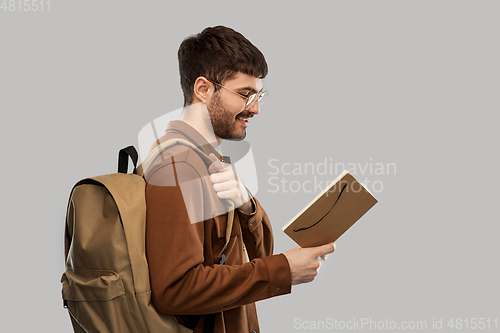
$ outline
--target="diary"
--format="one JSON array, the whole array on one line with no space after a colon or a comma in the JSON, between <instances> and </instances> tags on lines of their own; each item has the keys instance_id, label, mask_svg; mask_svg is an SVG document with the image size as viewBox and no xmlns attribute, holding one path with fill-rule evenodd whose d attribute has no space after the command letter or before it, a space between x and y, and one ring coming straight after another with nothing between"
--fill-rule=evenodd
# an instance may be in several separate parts
<instances>
[{"instance_id":1,"label":"diary","mask_svg":"<svg viewBox=\"0 0 500 333\"><path fill-rule=\"evenodd\" d=\"M313 247L322 245L336 241L342 235L370 209L378 202L375 198L362 183L358 182L349 172L345 171L319 194L286 225L282 228L284 232L302 247Z\"/></svg>"}]
</instances>

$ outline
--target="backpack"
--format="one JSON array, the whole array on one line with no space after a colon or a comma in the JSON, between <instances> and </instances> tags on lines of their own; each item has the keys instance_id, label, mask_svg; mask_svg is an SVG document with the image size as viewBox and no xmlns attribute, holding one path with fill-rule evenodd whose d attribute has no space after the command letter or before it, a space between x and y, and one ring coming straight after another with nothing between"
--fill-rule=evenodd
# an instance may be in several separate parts
<instances>
[{"instance_id":1,"label":"backpack","mask_svg":"<svg viewBox=\"0 0 500 333\"><path fill-rule=\"evenodd\" d=\"M208 164L212 162L202 151L191 143L181 139L174 139L157 146L141 164L137 166L138 155L133 145L119 150L118 173L86 178L76 183L71 192L67 209L65 232L65 251L66 269L61 278L63 306L68 309L73 328L75 333L94 332L115 332L126 333L163 332L188 333L193 331L179 324L175 316L163 315L157 311L151 301L151 292L148 266L145 254L145 243L146 211L144 171L162 151L175 144L183 144L196 151ZM205 331L213 330L215 315L209 315L205 321ZM129 156L132 160L134 167L133 173L127 174ZM194 319L189 317L188 326L195 327L198 317ZM228 225L232 223L234 210L228 216Z\"/></svg>"}]
</instances>

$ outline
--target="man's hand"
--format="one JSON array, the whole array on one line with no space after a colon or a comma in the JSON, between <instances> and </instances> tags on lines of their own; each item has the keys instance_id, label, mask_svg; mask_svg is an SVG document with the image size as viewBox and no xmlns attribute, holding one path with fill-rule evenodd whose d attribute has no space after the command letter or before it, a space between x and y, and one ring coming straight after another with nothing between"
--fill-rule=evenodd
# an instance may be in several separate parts
<instances>
[{"instance_id":1,"label":"man's hand","mask_svg":"<svg viewBox=\"0 0 500 333\"><path fill-rule=\"evenodd\" d=\"M210 174L210 179L217 194L220 199L229 199L233 201L236 209L238 208L245 213L252 213L252 205L247 191L243 184L235 174L232 165L221 162L212 152L208 157L214 162L209 166L208 170Z\"/></svg>"},{"instance_id":2,"label":"man's hand","mask_svg":"<svg viewBox=\"0 0 500 333\"><path fill-rule=\"evenodd\" d=\"M322 246L310 248L302 248L298 246L284 253L288 260L291 272L292 281L292 285L296 285L313 281L317 275L321 264L326 258L327 254L334 252L335 248L335 243L330 243Z\"/></svg>"}]
</instances>

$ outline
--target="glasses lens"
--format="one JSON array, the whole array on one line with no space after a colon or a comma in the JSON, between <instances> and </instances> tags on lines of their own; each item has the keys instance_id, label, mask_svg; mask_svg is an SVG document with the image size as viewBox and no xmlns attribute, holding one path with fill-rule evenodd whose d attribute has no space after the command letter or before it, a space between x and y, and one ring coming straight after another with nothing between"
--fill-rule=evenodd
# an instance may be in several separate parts
<instances>
[{"instance_id":1,"label":"glasses lens","mask_svg":"<svg viewBox=\"0 0 500 333\"><path fill-rule=\"evenodd\" d=\"M248 99L246 105L246 110L247 110L253 107L255 104L258 98L257 94L252 94Z\"/></svg>"},{"instance_id":2,"label":"glasses lens","mask_svg":"<svg viewBox=\"0 0 500 333\"><path fill-rule=\"evenodd\" d=\"M262 91L259 97L259 104L262 105L262 104L266 99L268 95L268 91Z\"/></svg>"},{"instance_id":3,"label":"glasses lens","mask_svg":"<svg viewBox=\"0 0 500 333\"><path fill-rule=\"evenodd\" d=\"M246 106L246 110L247 110L253 107L257 101L259 101L259 105L262 105L268 94L268 92L267 91L263 91L258 93L257 93L250 96L247 102Z\"/></svg>"}]
</instances>

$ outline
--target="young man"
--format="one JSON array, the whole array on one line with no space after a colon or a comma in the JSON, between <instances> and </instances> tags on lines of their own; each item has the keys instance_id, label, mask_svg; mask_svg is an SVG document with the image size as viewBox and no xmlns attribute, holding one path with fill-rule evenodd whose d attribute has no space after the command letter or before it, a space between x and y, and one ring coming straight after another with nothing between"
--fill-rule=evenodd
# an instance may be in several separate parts
<instances>
[{"instance_id":1,"label":"young man","mask_svg":"<svg viewBox=\"0 0 500 333\"><path fill-rule=\"evenodd\" d=\"M262 79L267 75L267 64L261 52L243 36L230 28L219 26L208 29L183 41L178 52L180 74L185 103L181 120L169 122L165 135L158 140L157 144L170 139L183 139L193 144L210 157L208 162L192 149L183 145L175 145L162 153L146 172L146 194L147 206L146 251L149 264L153 303L161 313L177 316L181 323L193 329L195 333L208 329L217 332L259 332L255 301L290 293L292 285L312 281L326 255L334 251L334 244L308 249L297 247L283 254L273 255L273 240L271 224L259 202L251 196L230 165L215 149L223 139L243 140L254 116L259 114L261 101L265 96ZM228 202L234 204L234 210L227 206Z\"/></svg>"}]
</instances>

